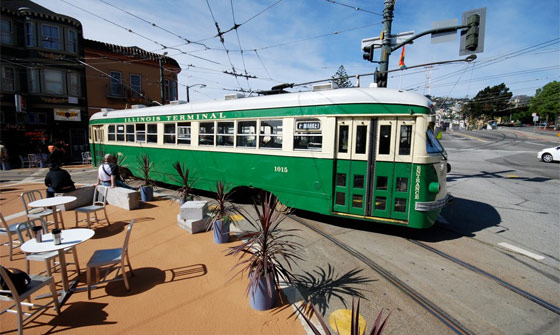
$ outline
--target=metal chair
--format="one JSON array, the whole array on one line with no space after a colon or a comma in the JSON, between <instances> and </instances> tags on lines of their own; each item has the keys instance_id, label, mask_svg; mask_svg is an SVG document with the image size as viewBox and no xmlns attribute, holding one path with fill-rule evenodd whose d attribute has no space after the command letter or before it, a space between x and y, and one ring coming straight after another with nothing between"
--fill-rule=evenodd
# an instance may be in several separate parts
<instances>
[{"instance_id":1,"label":"metal chair","mask_svg":"<svg viewBox=\"0 0 560 335\"><path fill-rule=\"evenodd\" d=\"M12 236L15 235L17 236L17 229L18 223L8 225L4 218L2 214L0 212L0 219L1 223L0 230L0 236L7 236L8 240L9 241L1 245L5 246L3 245L8 245L10 249L9 252L9 258L11 262L13 259L13 254L14 244L21 244L21 242L18 238L14 240Z\"/></svg>"},{"instance_id":2,"label":"metal chair","mask_svg":"<svg viewBox=\"0 0 560 335\"><path fill-rule=\"evenodd\" d=\"M88 151L81 153L82 157L82 164L84 165L93 163L92 162L92 160L91 153Z\"/></svg>"},{"instance_id":3,"label":"metal chair","mask_svg":"<svg viewBox=\"0 0 560 335\"><path fill-rule=\"evenodd\" d=\"M21 155L19 155L20 160L21 164L21 167L24 168L26 164L28 168L32 167L30 166L30 162L28 158L25 158Z\"/></svg>"},{"instance_id":4,"label":"metal chair","mask_svg":"<svg viewBox=\"0 0 560 335\"><path fill-rule=\"evenodd\" d=\"M52 276L52 271L58 263L55 262L56 257L58 257L58 251L49 251L51 252L37 253L26 253L26 271L30 273L30 261L40 261L45 262L47 274ZM43 226L43 233L47 233L47 223L42 219L39 218L25 221L17 225L17 233L20 240L23 244L27 240L33 238L32 229L35 226ZM80 274L80 270L79 263L75 246L63 249L65 253L73 253L74 265L78 274Z\"/></svg>"},{"instance_id":5,"label":"metal chair","mask_svg":"<svg viewBox=\"0 0 560 335\"><path fill-rule=\"evenodd\" d=\"M103 210L105 215L105 219L110 226L110 223L106 212L107 194L110 187L99 185L95 187L93 198L92 205L76 208L75 210L76 227L78 227L78 213L85 213L86 217L85 221L87 222L88 228L91 228L91 219L90 214L93 213L95 218L95 222L101 221L98 219L97 212Z\"/></svg>"},{"instance_id":6,"label":"metal chair","mask_svg":"<svg viewBox=\"0 0 560 335\"><path fill-rule=\"evenodd\" d=\"M39 167L40 165L41 157L40 155L32 154L28 154L28 158L29 166L30 168L35 167Z\"/></svg>"},{"instance_id":7,"label":"metal chair","mask_svg":"<svg viewBox=\"0 0 560 335\"><path fill-rule=\"evenodd\" d=\"M18 292L7 271L4 267L0 266L0 276L7 285L9 290L3 290L0 286L0 300L5 301L13 302L14 304L3 310L0 314L7 312L16 313L18 316L18 334L22 335L23 333L24 322L42 310L49 307L46 305L40 305L31 303L31 295L48 285L52 295L55 309L58 315L60 312L58 298L54 281L51 276L30 275L31 280L23 292ZM24 312L23 307L24 306L31 308L36 308L32 313ZM23 301L28 299L28 302Z\"/></svg>"},{"instance_id":8,"label":"metal chair","mask_svg":"<svg viewBox=\"0 0 560 335\"><path fill-rule=\"evenodd\" d=\"M134 219L132 219L127 230L122 248L96 250L87 263L87 281L88 299L91 299L91 269L96 269L96 283L99 284L111 282L119 280L124 280L126 291L130 290L130 288L126 271L126 266L128 265L130 274L133 276L133 272L129 258L128 251L128 246L131 230L134 223ZM118 266L117 272L114 279L110 280L106 279L109 273ZM103 270L105 271L101 281L99 281L100 277L100 267L107 267ZM122 278L117 278L118 274L122 270ZM125 265L125 257L127 264Z\"/></svg>"},{"instance_id":9,"label":"metal chair","mask_svg":"<svg viewBox=\"0 0 560 335\"><path fill-rule=\"evenodd\" d=\"M28 203L38 200L43 199L43 196L40 190L31 190L33 191L28 191L20 194L24 207L24 209L27 215L28 219L39 218L46 218L52 214L54 220L54 215L59 215L59 220L61 224L63 229L65 229L64 220L63 221L62 211L59 209L56 210L56 213L53 213L52 209L40 208L29 208ZM55 223L53 222L47 221L48 224Z\"/></svg>"}]
</instances>

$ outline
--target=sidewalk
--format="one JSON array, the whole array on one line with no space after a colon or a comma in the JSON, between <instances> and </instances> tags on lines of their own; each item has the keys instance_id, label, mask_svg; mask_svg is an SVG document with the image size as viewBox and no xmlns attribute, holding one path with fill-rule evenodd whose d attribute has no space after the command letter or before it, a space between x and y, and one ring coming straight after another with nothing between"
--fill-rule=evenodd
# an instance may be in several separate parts
<instances>
[{"instance_id":1,"label":"sidewalk","mask_svg":"<svg viewBox=\"0 0 560 335\"><path fill-rule=\"evenodd\" d=\"M252 309L245 294L247 278L237 277L228 282L233 274L229 271L235 264L236 258L225 256L224 250L235 243L214 244L211 231L192 235L178 226L176 220L179 209L179 204L162 198L142 205L140 209L129 211L108 205L107 210L111 225L107 226L105 221L92 226L96 233L93 238L77 246L82 273L79 277L78 289L85 287L85 263L96 249L121 247L127 226L131 219L136 219L129 245L130 258L135 275L130 280L131 290L126 292L123 281L113 282L92 291L92 300L88 300L86 291L74 292L62 307L58 317L52 308L25 324L25 334L193 334L305 334L304 328L287 302L279 303L273 310L261 312ZM5 217L24 210L18 194L26 190L46 188L41 184L13 184L0 186L0 210ZM9 261L8 247L2 247L0 261L3 266L25 270L25 260L19 248L15 250L14 261ZM6 313L0 316L0 334L17 334L17 316ZM67 229L75 227L74 211L64 212L64 222ZM42 262L31 262L31 272L35 274L44 270L45 266ZM72 264L68 268L71 280L77 277ZM61 285L59 272L54 275L57 285ZM9 224L25 220L21 217L10 220ZM47 303L53 300L39 300L38 303ZM1 302L0 307L5 307L7 303ZM7 239L2 236L2 243Z\"/></svg>"}]
</instances>

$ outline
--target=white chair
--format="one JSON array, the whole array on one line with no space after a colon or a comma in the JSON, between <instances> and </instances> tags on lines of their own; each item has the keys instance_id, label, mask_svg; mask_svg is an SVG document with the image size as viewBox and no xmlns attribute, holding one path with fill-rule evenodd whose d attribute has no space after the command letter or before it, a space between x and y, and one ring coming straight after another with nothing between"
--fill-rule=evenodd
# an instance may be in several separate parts
<instances>
[{"instance_id":1,"label":"white chair","mask_svg":"<svg viewBox=\"0 0 560 335\"><path fill-rule=\"evenodd\" d=\"M88 151L81 153L82 159L82 164L84 165L93 163L92 162L91 153Z\"/></svg>"},{"instance_id":2,"label":"white chair","mask_svg":"<svg viewBox=\"0 0 560 335\"><path fill-rule=\"evenodd\" d=\"M49 307L46 305L40 305L31 303L31 295L47 285L49 286L53 299L55 309L58 315L60 313L59 304L57 298L58 298L53 278L49 276L30 275L31 280L23 292L18 293L16 288L5 268L0 266L0 275L9 288L8 290L3 290L0 286L0 300L3 301L13 302L14 304L3 310L0 314L7 312L18 314L18 334L22 335L23 333L24 322L42 310ZM32 313L24 312L23 307L24 306L31 308L36 308ZM24 300L28 300L28 302L24 302Z\"/></svg>"},{"instance_id":3,"label":"white chair","mask_svg":"<svg viewBox=\"0 0 560 335\"><path fill-rule=\"evenodd\" d=\"M55 214L51 209L41 208L29 208L28 203L38 200L43 199L43 196L40 190L33 190L31 191L23 192L20 196L24 205L24 209L27 215L28 219L39 218L46 218L52 214L54 220L54 215L59 215L59 220L61 224L63 229L65 229L62 213L62 211L58 208ZM47 221L48 224L55 223L53 222Z\"/></svg>"},{"instance_id":4,"label":"white chair","mask_svg":"<svg viewBox=\"0 0 560 335\"><path fill-rule=\"evenodd\" d=\"M52 270L59 264L55 262L56 257L58 257L58 251L49 251L51 252L33 253L26 253L26 272L30 273L30 261L40 261L45 263L47 274L52 276ZM20 241L24 244L26 240L33 238L32 229L35 226L42 226L43 230L43 234L47 233L47 224L43 219L40 218L36 219L30 219L17 225L17 233ZM77 274L80 274L80 270L79 263L75 246L64 249L65 254L72 253Z\"/></svg>"},{"instance_id":5,"label":"white chair","mask_svg":"<svg viewBox=\"0 0 560 335\"><path fill-rule=\"evenodd\" d=\"M96 250L87 263L87 279L88 299L91 299L91 269L96 269L96 280L97 284L105 283L120 280L124 280L126 291L130 289L126 271L125 257L129 268L129 272L133 275L132 269L128 253L128 246L131 230L134 223L134 218L129 225L125 237L124 243L122 248L108 249ZM117 265L119 267L114 279L110 280L106 279L108 275ZM100 282L100 267L106 267L104 270L105 272ZM121 270L122 272L122 278L116 278Z\"/></svg>"},{"instance_id":6,"label":"white chair","mask_svg":"<svg viewBox=\"0 0 560 335\"><path fill-rule=\"evenodd\" d=\"M2 214L0 212L0 219L1 223L0 230L0 236L7 236L8 240L9 241L1 245L5 245L9 246L10 250L9 251L9 258L11 262L13 259L13 249L15 248L14 244L21 244L21 241L18 239L13 239L13 235L17 236L17 229L18 223L8 225L4 218Z\"/></svg>"},{"instance_id":7,"label":"white chair","mask_svg":"<svg viewBox=\"0 0 560 335\"><path fill-rule=\"evenodd\" d=\"M86 221L89 229L91 226L91 219L90 214L93 213L95 218L95 222L101 221L98 219L97 212L103 210L105 218L109 226L110 224L106 211L107 195L109 187L99 185L95 187L93 198L92 205L76 208L75 210L76 227L78 227L78 213L86 213Z\"/></svg>"},{"instance_id":8,"label":"white chair","mask_svg":"<svg viewBox=\"0 0 560 335\"><path fill-rule=\"evenodd\" d=\"M21 155L19 155L20 160L21 164L22 169L23 168L25 168L26 164L28 168L30 168L31 167L28 158L25 158Z\"/></svg>"},{"instance_id":9,"label":"white chair","mask_svg":"<svg viewBox=\"0 0 560 335\"><path fill-rule=\"evenodd\" d=\"M29 166L30 168L34 167L38 167L40 166L41 156L36 154L28 154L28 158Z\"/></svg>"}]
</instances>

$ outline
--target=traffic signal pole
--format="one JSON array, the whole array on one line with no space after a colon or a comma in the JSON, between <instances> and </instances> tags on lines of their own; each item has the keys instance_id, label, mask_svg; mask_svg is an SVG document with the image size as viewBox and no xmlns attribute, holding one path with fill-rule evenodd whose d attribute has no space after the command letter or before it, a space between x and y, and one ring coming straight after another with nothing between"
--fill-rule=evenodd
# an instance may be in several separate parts
<instances>
[{"instance_id":1,"label":"traffic signal pole","mask_svg":"<svg viewBox=\"0 0 560 335\"><path fill-rule=\"evenodd\" d=\"M466 25L461 25L431 29L415 35L395 45L391 45L391 30L395 0L385 0L385 5L383 13L383 30L381 34L382 45L379 66L379 71L375 71L375 80L378 87L387 87L387 80L389 69L389 58L392 52L420 37L429 34L435 34L455 31L462 29L468 28L467 34L468 38L467 42L466 49L474 52L478 45L478 28L480 23L480 19L479 15L475 14L469 16ZM365 54L363 58L372 62L373 50L373 44L370 49L364 49L370 59L366 59ZM371 55L369 53L371 49Z\"/></svg>"}]
</instances>

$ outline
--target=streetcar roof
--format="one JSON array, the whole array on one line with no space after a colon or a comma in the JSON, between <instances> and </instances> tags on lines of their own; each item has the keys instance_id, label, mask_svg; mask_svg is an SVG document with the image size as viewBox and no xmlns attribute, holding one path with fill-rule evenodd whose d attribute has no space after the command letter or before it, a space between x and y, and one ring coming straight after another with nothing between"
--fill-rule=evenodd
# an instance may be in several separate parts
<instances>
[{"instance_id":1,"label":"streetcar roof","mask_svg":"<svg viewBox=\"0 0 560 335\"><path fill-rule=\"evenodd\" d=\"M348 104L389 104L418 106L430 108L431 104L429 99L417 93L385 88L345 88L339 89L310 92L301 92L225 100L172 105L156 106L133 109L115 110L99 112L92 115L91 120L98 120L132 116L146 116L193 113L200 113L280 108L311 106Z\"/></svg>"}]
</instances>

